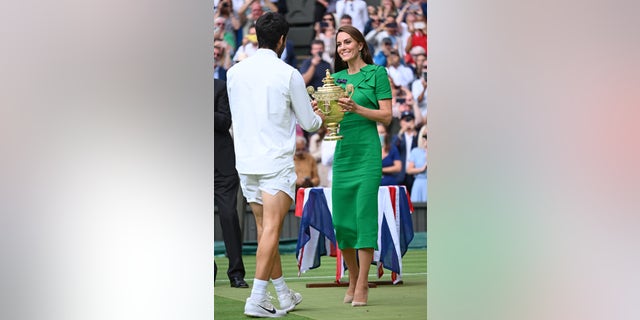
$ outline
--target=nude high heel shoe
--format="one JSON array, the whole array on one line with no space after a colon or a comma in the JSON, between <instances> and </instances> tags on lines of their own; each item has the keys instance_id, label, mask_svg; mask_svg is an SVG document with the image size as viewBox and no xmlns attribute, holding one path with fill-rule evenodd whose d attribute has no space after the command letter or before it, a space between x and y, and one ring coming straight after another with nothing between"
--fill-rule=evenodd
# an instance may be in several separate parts
<instances>
[{"instance_id":1,"label":"nude high heel shoe","mask_svg":"<svg viewBox=\"0 0 640 320\"><path fill-rule=\"evenodd\" d=\"M369 289L367 288L366 292L366 296L365 301L355 301L352 297L352 301L351 303L352 307L365 306L367 305L368 295L368 293Z\"/></svg>"}]
</instances>

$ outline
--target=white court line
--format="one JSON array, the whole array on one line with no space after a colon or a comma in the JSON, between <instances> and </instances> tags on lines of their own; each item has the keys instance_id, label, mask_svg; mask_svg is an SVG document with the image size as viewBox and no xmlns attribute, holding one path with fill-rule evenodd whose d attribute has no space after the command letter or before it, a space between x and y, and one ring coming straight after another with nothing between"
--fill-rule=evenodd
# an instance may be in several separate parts
<instances>
[{"instance_id":1,"label":"white court line","mask_svg":"<svg viewBox=\"0 0 640 320\"><path fill-rule=\"evenodd\" d=\"M285 277L284 279L287 281L299 281L303 280L324 279L335 279L335 276L303 276L299 277L295 276L296 277ZM426 272L422 273L404 273L401 275L403 278L409 276L418 276L429 275L427 274L429 273ZM375 275L369 275L369 279L373 279L375 280L380 279ZM229 282L229 280L225 280L221 279L222 280L215 280L218 282ZM254 279L245 279L248 283L252 283ZM387 274L385 271L385 275Z\"/></svg>"},{"instance_id":2,"label":"white court line","mask_svg":"<svg viewBox=\"0 0 640 320\"><path fill-rule=\"evenodd\" d=\"M335 279L335 276L303 276L299 277L295 276L297 277L285 277L285 280L297 280L316 279ZM404 273L401 275L403 278L409 276L418 276L429 275L427 274L429 273L426 272L422 273ZM369 275L370 280L371 279L378 279L376 275ZM385 275L387 275L387 272L385 272Z\"/></svg>"}]
</instances>

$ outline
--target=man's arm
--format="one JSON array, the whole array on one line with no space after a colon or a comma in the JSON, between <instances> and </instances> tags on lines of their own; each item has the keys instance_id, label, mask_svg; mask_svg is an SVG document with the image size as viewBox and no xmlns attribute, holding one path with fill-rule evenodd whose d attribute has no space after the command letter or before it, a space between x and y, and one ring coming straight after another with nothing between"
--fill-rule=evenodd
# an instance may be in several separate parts
<instances>
[{"instance_id":1,"label":"man's arm","mask_svg":"<svg viewBox=\"0 0 640 320\"><path fill-rule=\"evenodd\" d=\"M313 132L320 128L324 119L313 111L308 93L307 93L304 81L301 74L295 69L291 74L289 88L290 88L291 106L298 122L303 129L309 132Z\"/></svg>"}]
</instances>

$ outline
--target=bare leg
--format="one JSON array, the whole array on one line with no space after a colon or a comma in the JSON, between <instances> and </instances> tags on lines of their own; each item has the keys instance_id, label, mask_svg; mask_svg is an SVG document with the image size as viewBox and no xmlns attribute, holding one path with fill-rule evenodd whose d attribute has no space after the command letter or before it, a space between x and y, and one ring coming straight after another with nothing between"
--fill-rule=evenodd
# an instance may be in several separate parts
<instances>
[{"instance_id":1,"label":"bare leg","mask_svg":"<svg viewBox=\"0 0 640 320\"><path fill-rule=\"evenodd\" d=\"M366 305L368 298L368 275L372 261L374 252L373 248L364 248L358 250L358 257L359 269L358 282L356 285L353 300L354 304Z\"/></svg>"},{"instance_id":2,"label":"bare leg","mask_svg":"<svg viewBox=\"0 0 640 320\"><path fill-rule=\"evenodd\" d=\"M359 275L359 267L356 258L356 250L352 248L346 248L342 249L342 253L343 257L348 269L349 277L349 286L345 295L344 303L350 303L353 299L358 281Z\"/></svg>"},{"instance_id":3,"label":"bare leg","mask_svg":"<svg viewBox=\"0 0 640 320\"><path fill-rule=\"evenodd\" d=\"M250 203L253 212L256 220L257 232L257 242L260 243L260 238L262 234L263 230L262 222L263 218L263 206L257 203ZM276 279L283 275L279 249L274 260L272 269L270 273L272 279Z\"/></svg>"},{"instance_id":4,"label":"bare leg","mask_svg":"<svg viewBox=\"0 0 640 320\"><path fill-rule=\"evenodd\" d=\"M271 278L277 278L282 275L282 268L278 248L281 229L283 221L292 203L292 199L286 194L279 191L275 195L271 195L265 192L262 193L263 199L263 206L256 203L250 204L256 218L256 222L258 229L258 246L256 254L256 267L255 278L267 281Z\"/></svg>"}]
</instances>

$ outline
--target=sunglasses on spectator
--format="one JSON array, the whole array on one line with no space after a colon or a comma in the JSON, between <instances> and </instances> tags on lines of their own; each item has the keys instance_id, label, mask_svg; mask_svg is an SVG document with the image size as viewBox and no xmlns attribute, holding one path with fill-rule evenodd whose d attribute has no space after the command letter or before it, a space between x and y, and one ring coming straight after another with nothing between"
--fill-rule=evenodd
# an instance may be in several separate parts
<instances>
[{"instance_id":1,"label":"sunglasses on spectator","mask_svg":"<svg viewBox=\"0 0 640 320\"><path fill-rule=\"evenodd\" d=\"M425 139L427 139L427 135L423 135L421 136Z\"/></svg>"}]
</instances>

